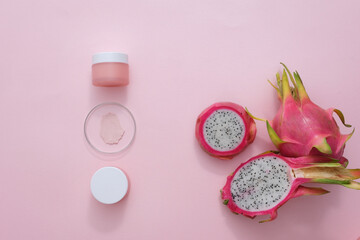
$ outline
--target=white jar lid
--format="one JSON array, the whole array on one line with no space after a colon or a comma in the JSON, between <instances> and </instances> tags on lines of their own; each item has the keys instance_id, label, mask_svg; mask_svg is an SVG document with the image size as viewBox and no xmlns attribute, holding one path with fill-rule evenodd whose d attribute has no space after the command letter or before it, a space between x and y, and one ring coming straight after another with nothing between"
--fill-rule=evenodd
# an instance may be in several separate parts
<instances>
[{"instance_id":1,"label":"white jar lid","mask_svg":"<svg viewBox=\"0 0 360 240\"><path fill-rule=\"evenodd\" d=\"M92 177L90 186L91 192L95 199L102 203L107 204L112 204L117 202L121 200L126 194L128 190L128 180L124 172L118 168L114 167L105 167L96 171Z\"/></svg>"},{"instance_id":2,"label":"white jar lid","mask_svg":"<svg viewBox=\"0 0 360 240\"><path fill-rule=\"evenodd\" d=\"M102 63L107 62L113 62L128 63L128 55L123 53L117 52L101 52L93 55L92 60L92 64Z\"/></svg>"}]
</instances>

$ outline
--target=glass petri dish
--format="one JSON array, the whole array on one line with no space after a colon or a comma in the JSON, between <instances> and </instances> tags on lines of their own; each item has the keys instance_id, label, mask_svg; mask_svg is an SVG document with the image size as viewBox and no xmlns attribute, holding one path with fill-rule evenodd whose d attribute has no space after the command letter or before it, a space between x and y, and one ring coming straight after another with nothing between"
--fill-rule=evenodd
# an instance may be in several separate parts
<instances>
[{"instance_id":1,"label":"glass petri dish","mask_svg":"<svg viewBox=\"0 0 360 240\"><path fill-rule=\"evenodd\" d=\"M115 154L119 153L127 148L132 142L134 138L136 130L136 126L134 118L131 112L127 108L120 104L115 102L106 102L98 105L93 108L88 114L85 120L84 127L84 134L86 139L88 143L92 148L98 152L108 154ZM105 142L101 135L101 130L103 117L110 113L116 116L120 123L121 127L124 131L123 135L119 142L115 144L109 144Z\"/></svg>"}]
</instances>

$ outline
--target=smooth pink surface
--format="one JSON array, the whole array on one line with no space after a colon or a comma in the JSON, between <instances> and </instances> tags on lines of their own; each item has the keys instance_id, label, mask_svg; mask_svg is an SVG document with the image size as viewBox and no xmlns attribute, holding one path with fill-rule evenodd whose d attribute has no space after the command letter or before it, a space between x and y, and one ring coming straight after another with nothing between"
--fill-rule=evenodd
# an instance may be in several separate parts
<instances>
[{"instance_id":1,"label":"smooth pink surface","mask_svg":"<svg viewBox=\"0 0 360 240\"><path fill-rule=\"evenodd\" d=\"M110 87L125 86L129 84L129 65L125 63L111 62L107 62L105 63L101 63L93 64L92 67L92 77L93 85L95 86L106 87Z\"/></svg>"},{"instance_id":2,"label":"smooth pink surface","mask_svg":"<svg viewBox=\"0 0 360 240\"><path fill-rule=\"evenodd\" d=\"M337 186L323 186L332 192L323 196L296 198L279 209L279 217L273 222L261 224L254 220L232 214L221 202L219 190L225 183L228 174L249 158L273 147L267 135L265 125L258 122L258 134L253 144L233 160L223 161L210 157L199 147L194 135L196 117L204 108L217 101L232 101L248 107L252 113L260 117L272 118L279 104L274 90L265 80L275 80L275 73L281 69L279 62L284 62L292 70L298 70L313 101L324 108L335 106L342 110L348 122L360 128L359 100L360 77L360 2L355 0L345 1L284 1L243 1L239 0L199 1L180 0L128 1L43 0L35 1L0 1L0 108L1 112L0 139L0 219L1 223L0 239L245 239L303 239L350 240L359 238L360 192ZM91 152L85 142L83 134L83 123L87 113L94 105L106 101L116 101L128 107L133 112L137 122L137 134L133 144L121 158L110 161L102 160ZM131 64L131 84L124 88L97 88L91 85L91 55L101 51L122 51L128 53ZM118 166L126 171L132 186L126 198L112 206L101 205L91 196L89 188L91 175L98 169L105 166ZM360 167L359 148L360 134L356 131L346 148L344 156L350 160L349 168Z\"/></svg>"}]
</instances>

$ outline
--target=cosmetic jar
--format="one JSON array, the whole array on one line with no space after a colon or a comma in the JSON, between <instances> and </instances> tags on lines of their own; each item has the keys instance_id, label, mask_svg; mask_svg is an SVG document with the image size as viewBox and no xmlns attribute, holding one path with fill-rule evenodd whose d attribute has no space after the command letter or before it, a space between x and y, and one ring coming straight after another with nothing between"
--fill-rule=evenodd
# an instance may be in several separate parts
<instances>
[{"instance_id":1,"label":"cosmetic jar","mask_svg":"<svg viewBox=\"0 0 360 240\"><path fill-rule=\"evenodd\" d=\"M124 198L128 191L128 187L129 185L127 177L123 171L116 167L103 167L96 171L92 177L90 185L91 192L94 198L98 201L104 204L113 204L119 202L123 198Z\"/></svg>"},{"instance_id":2,"label":"cosmetic jar","mask_svg":"<svg viewBox=\"0 0 360 240\"><path fill-rule=\"evenodd\" d=\"M94 86L105 87L115 87L124 86L128 85L129 81L129 74L128 55L123 53L115 52L101 52L93 55L92 62L92 82Z\"/></svg>"}]
</instances>

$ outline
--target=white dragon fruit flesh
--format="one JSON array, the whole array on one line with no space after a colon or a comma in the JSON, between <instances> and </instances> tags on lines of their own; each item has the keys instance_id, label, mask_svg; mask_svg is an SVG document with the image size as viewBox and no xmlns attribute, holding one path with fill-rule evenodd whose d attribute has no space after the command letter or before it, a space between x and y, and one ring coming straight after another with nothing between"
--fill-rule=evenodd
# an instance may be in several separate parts
<instances>
[{"instance_id":1,"label":"white dragon fruit flesh","mask_svg":"<svg viewBox=\"0 0 360 240\"><path fill-rule=\"evenodd\" d=\"M212 105L203 111L199 116L196 123L196 129L195 131L196 137L201 146L206 152L215 157L222 159L230 159L240 152L248 145L253 142L256 134L256 126L254 121L241 106L230 102L220 102Z\"/></svg>"}]
</instances>

